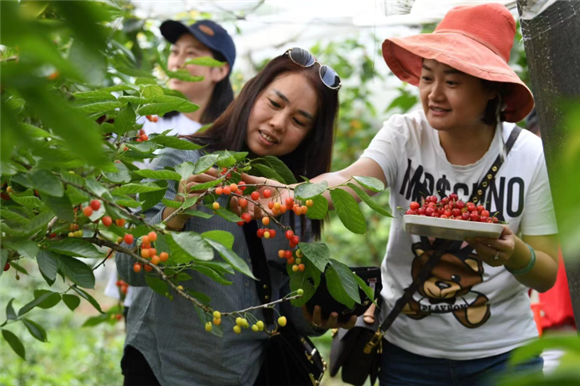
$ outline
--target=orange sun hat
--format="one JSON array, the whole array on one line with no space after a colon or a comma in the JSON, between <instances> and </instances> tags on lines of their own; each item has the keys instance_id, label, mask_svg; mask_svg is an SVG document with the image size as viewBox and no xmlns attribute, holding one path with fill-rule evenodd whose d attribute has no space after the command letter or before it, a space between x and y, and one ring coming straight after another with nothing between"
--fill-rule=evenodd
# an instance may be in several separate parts
<instances>
[{"instance_id":1,"label":"orange sun hat","mask_svg":"<svg viewBox=\"0 0 580 386\"><path fill-rule=\"evenodd\" d=\"M451 9L432 33L399 38L390 38L385 40L382 46L383 57L391 70L402 81L418 86L420 77L423 59L432 59L475 77L490 81L504 83L508 86L504 97L505 109L502 114L507 122L517 122L525 118L534 107L533 95L529 89L508 64L516 29L515 20L507 8L497 3L487 3L475 6L460 6Z\"/></svg>"}]
</instances>

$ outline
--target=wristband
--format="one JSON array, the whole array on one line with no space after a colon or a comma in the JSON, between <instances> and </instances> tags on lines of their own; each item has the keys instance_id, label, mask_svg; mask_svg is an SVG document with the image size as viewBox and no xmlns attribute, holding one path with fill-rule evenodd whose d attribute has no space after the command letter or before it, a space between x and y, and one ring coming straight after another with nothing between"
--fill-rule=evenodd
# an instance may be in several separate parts
<instances>
[{"instance_id":1,"label":"wristband","mask_svg":"<svg viewBox=\"0 0 580 386\"><path fill-rule=\"evenodd\" d=\"M526 274L531 271L536 261L536 254L534 250L530 245L526 243L526 245L530 251L531 255L531 256L530 260L526 266L526 267L519 269L515 269L513 270L506 267L506 270L515 276L518 276Z\"/></svg>"}]
</instances>

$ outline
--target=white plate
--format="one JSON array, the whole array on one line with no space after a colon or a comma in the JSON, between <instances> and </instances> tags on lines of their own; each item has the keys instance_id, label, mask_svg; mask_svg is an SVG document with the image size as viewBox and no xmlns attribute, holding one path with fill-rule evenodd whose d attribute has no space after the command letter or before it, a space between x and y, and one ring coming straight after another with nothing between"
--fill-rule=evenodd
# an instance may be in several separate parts
<instances>
[{"instance_id":1,"label":"white plate","mask_svg":"<svg viewBox=\"0 0 580 386\"><path fill-rule=\"evenodd\" d=\"M503 230L503 225L498 224L445 219L415 215L403 215L404 228L407 233L415 235L453 240L464 240L469 237L484 237L499 238Z\"/></svg>"}]
</instances>

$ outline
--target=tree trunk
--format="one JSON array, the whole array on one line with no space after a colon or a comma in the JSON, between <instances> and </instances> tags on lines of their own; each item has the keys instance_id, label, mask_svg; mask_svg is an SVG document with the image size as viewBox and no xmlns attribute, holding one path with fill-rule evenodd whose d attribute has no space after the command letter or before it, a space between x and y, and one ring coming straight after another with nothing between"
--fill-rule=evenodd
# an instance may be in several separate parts
<instances>
[{"instance_id":1,"label":"tree trunk","mask_svg":"<svg viewBox=\"0 0 580 386\"><path fill-rule=\"evenodd\" d=\"M570 235L574 235L575 242L562 242L562 250L577 327L580 331L580 250L579 246L580 222L578 218L571 223L566 213L570 211L580 211L580 164L568 169L562 167L563 154L570 156L571 143L578 139L576 131L570 125L570 115L574 112L567 101L575 101L575 111L580 110L580 1L560 0L517 0L520 17L524 44L529 67L531 85L534 95L546 157L560 232L564 239L571 240ZM571 157L576 160L580 159L580 147L577 146ZM561 181L573 181L575 186L562 185ZM576 198L573 202L565 202L560 197ZM571 173L575 174L572 179Z\"/></svg>"}]
</instances>

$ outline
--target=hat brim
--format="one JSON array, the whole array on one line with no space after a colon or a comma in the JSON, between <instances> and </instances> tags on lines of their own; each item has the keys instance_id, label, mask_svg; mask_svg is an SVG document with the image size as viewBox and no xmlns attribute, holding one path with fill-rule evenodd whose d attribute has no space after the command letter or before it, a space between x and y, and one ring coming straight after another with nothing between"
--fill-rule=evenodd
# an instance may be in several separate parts
<instances>
[{"instance_id":1,"label":"hat brim","mask_svg":"<svg viewBox=\"0 0 580 386\"><path fill-rule=\"evenodd\" d=\"M189 28L183 24L179 22L172 20L168 20L163 22L160 27L160 31L164 38L168 41L173 44L184 34L188 33L191 34L191 32Z\"/></svg>"},{"instance_id":2,"label":"hat brim","mask_svg":"<svg viewBox=\"0 0 580 386\"><path fill-rule=\"evenodd\" d=\"M509 87L503 98L507 108L503 111L506 122L518 122L525 118L534 107L533 95L526 85L503 59L488 47L469 37L458 33L442 33L424 34L401 38L390 38L385 40L382 46L383 57L391 70L400 80L418 86L421 72L423 59L432 59L447 65L472 76L490 81L504 83Z\"/></svg>"}]
</instances>

